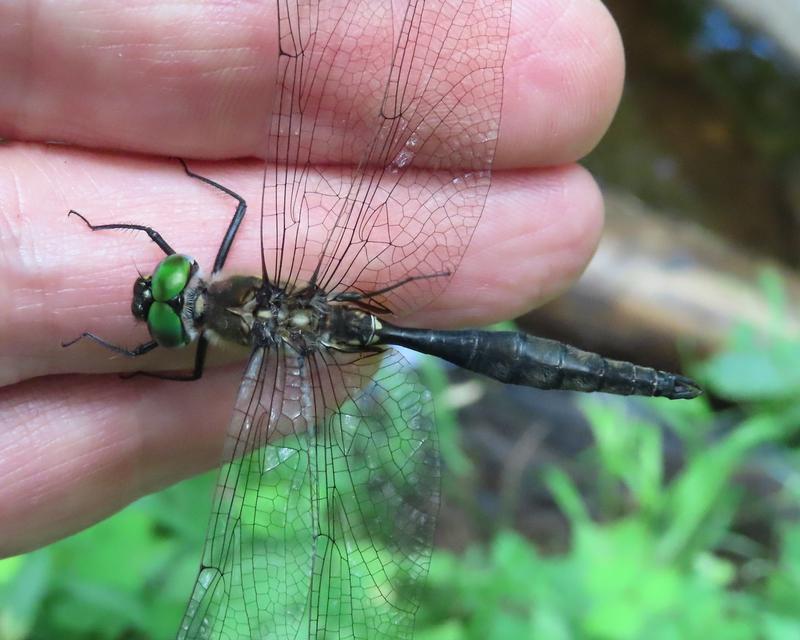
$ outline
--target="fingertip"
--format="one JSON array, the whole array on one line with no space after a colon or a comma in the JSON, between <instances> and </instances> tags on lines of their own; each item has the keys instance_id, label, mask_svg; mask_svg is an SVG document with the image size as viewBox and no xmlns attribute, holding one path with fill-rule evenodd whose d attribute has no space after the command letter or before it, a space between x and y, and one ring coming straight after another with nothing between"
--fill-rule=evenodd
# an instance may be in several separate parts
<instances>
[{"instance_id":1,"label":"fingertip","mask_svg":"<svg viewBox=\"0 0 800 640\"><path fill-rule=\"evenodd\" d=\"M565 241L571 248L576 259L572 273L567 276L570 283L579 277L594 255L601 239L605 217L605 204L603 194L593 175L584 167L575 163L562 168L566 173L564 182L565 186L564 201L567 205L562 222Z\"/></svg>"},{"instance_id":2,"label":"fingertip","mask_svg":"<svg viewBox=\"0 0 800 640\"><path fill-rule=\"evenodd\" d=\"M495 173L484 213L469 248L445 293L421 313L415 314L412 323L421 326L478 326L520 315L556 296L574 283L593 256L602 232L604 213L602 193L590 173L578 165L571 164L547 169L508 171Z\"/></svg>"},{"instance_id":3,"label":"fingertip","mask_svg":"<svg viewBox=\"0 0 800 640\"><path fill-rule=\"evenodd\" d=\"M593 149L610 125L621 98L625 71L624 52L620 33L613 18L604 5L596 0L576 0L569 3L553 0L545 2L515 3L512 24L515 29L510 36L507 57L502 127L498 148L498 164L507 167L560 165L576 161Z\"/></svg>"}]
</instances>

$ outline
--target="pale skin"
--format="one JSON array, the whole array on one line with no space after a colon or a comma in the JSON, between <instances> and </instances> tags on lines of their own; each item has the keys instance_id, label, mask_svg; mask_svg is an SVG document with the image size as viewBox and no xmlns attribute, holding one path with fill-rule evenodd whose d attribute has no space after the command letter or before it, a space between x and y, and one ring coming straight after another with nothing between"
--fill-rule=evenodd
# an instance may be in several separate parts
<instances>
[{"instance_id":1,"label":"pale skin","mask_svg":"<svg viewBox=\"0 0 800 640\"><path fill-rule=\"evenodd\" d=\"M76 208L96 223L125 222L153 225L174 248L210 265L236 202L185 175L173 156L186 158L192 169L234 189L248 199L253 224L258 216L257 188L261 170L257 131L272 85L265 56L253 26L264 21L259 3L179 3L123 3L90 1L42 4L29 0L0 10L3 39L0 67L0 136L21 142L0 146L0 439L0 557L31 550L87 527L145 494L217 465L242 364L209 367L200 383L178 383L140 378L120 380L120 371L165 368L177 355L162 349L133 363L87 343L62 350L60 343L88 329L129 347L149 339L145 327L135 324L128 308L137 267L147 273L164 254L141 233L92 233L65 212ZM505 69L505 94L493 182L480 224L449 288L429 306L405 321L419 326L452 327L481 325L522 314L567 289L590 260L602 229L602 199L593 178L575 163L596 144L609 125L621 93L624 63L617 27L599 0L515 2ZM258 225L245 223L225 271L253 273L258 264ZM47 140L62 140L67 146L42 145ZM189 352L179 362L191 363Z\"/></svg>"}]
</instances>

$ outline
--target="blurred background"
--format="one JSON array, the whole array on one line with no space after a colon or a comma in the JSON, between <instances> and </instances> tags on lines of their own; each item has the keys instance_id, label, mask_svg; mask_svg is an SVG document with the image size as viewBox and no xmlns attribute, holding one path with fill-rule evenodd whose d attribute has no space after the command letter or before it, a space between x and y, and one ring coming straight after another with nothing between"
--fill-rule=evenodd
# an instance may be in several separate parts
<instances>
[{"instance_id":1,"label":"blurred background","mask_svg":"<svg viewBox=\"0 0 800 640\"><path fill-rule=\"evenodd\" d=\"M608 225L599 253L576 288L558 300L517 321L518 327L608 355L690 373L708 390L702 400L686 402L593 397L506 387L426 359L416 363L433 392L444 460L443 501L433 562L416 635L421 640L536 638L549 639L800 638L800 456L800 339L798 327L800 240L800 0L609 0L606 4L619 23L627 51L628 74L624 98L611 130L586 163L606 191ZM207 474L146 498L93 528L35 553L0 561L0 640L71 638L130 640L173 637L193 582L207 523L214 474Z\"/></svg>"}]
</instances>

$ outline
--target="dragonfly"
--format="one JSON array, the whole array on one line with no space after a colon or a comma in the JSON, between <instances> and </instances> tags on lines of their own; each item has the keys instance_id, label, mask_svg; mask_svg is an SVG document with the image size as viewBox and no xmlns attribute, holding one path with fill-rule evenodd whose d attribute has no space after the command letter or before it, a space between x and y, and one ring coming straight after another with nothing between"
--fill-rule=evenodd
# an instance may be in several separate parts
<instances>
[{"instance_id":1,"label":"dragonfly","mask_svg":"<svg viewBox=\"0 0 800 640\"><path fill-rule=\"evenodd\" d=\"M89 331L64 346L88 339L118 354L136 358L152 351L196 345L193 369L175 373L142 371L138 374L188 382L202 377L209 344L232 343L250 348L226 437L204 549L192 594L177 633L177 639L411 639L429 564L439 500L440 465L431 395L396 346L427 353L502 382L535 387L687 399L700 394L698 385L684 376L605 358L559 342L511 331L437 330L404 326L396 318L433 300L451 279L481 217L489 187L499 127L511 0L279 0L269 6L278 26L277 83L265 139L265 161L260 202L261 260L259 275L221 275L247 213L247 201L233 190L183 165L186 175L228 195L236 205L208 277L192 257L178 252L152 227L125 223L93 224L86 215L70 211L93 231L132 230L143 232L166 254L150 275L139 275L133 287L131 314L147 325L149 339L134 347L116 345ZM332 173L320 165L331 154L353 163Z\"/></svg>"}]
</instances>

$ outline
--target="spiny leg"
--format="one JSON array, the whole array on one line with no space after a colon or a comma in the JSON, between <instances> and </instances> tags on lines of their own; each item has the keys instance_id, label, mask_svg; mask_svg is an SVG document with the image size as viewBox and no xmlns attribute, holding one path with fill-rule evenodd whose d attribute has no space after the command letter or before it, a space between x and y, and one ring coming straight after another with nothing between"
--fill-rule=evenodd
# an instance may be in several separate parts
<instances>
[{"instance_id":1,"label":"spiny leg","mask_svg":"<svg viewBox=\"0 0 800 640\"><path fill-rule=\"evenodd\" d=\"M88 221L86 217L74 210L70 210L68 216L73 214L80 218L92 231L121 229L124 230L133 230L142 231L146 233L154 243L158 245L167 256L176 253L160 234L150 227L142 225L122 223L117 223L98 225L94 225Z\"/></svg>"},{"instance_id":2,"label":"spiny leg","mask_svg":"<svg viewBox=\"0 0 800 640\"><path fill-rule=\"evenodd\" d=\"M401 287L413 281L430 279L450 276L451 272L439 272L441 273L411 276L380 289L368 292L347 291L336 295L332 300L338 302L354 302L372 312L376 311L379 313L391 313L391 309L381 304L373 302L363 302L380 295Z\"/></svg>"},{"instance_id":3,"label":"spiny leg","mask_svg":"<svg viewBox=\"0 0 800 640\"><path fill-rule=\"evenodd\" d=\"M184 160L179 159L186 174L220 190L237 200L238 204L218 251L213 267L212 274L216 273L222 269L226 260L234 239L246 212L246 201L234 191L212 180L191 171ZM74 210L70 210L68 215L77 215L93 231L118 229L143 231L168 255L175 254L174 250L157 231L150 227L142 225L123 223L117 223L98 225L93 225L85 216Z\"/></svg>"},{"instance_id":4,"label":"spiny leg","mask_svg":"<svg viewBox=\"0 0 800 640\"><path fill-rule=\"evenodd\" d=\"M88 339L105 348L115 353L128 357L137 357L147 353L158 347L158 344L153 340L140 344L132 349L128 349L110 342L90 332L84 332L79 336L67 342L62 342L62 347L67 348L83 339Z\"/></svg>"},{"instance_id":5,"label":"spiny leg","mask_svg":"<svg viewBox=\"0 0 800 640\"><path fill-rule=\"evenodd\" d=\"M203 373L208 344L207 340L202 336L198 340L195 355L195 363L191 373L183 374L164 374L155 372L139 371L121 374L122 378L129 378L140 375L154 378L181 381L193 381L201 378ZM159 346L154 339L130 349L112 343L90 332L84 332L75 339L62 343L62 347L67 348L83 339L88 339L113 352L128 357L137 357L147 353Z\"/></svg>"},{"instance_id":6,"label":"spiny leg","mask_svg":"<svg viewBox=\"0 0 800 640\"><path fill-rule=\"evenodd\" d=\"M190 170L183 159L179 159L187 175L203 182L218 189L237 200L238 204L224 237L221 243L213 265L212 274L219 272L223 267L235 237L246 212L247 203L240 195L228 188L210 179L195 173Z\"/></svg>"},{"instance_id":7,"label":"spiny leg","mask_svg":"<svg viewBox=\"0 0 800 640\"><path fill-rule=\"evenodd\" d=\"M120 375L125 379L137 376L143 376L165 380L180 381L194 381L201 378L204 370L205 357L207 352L208 342L204 336L199 336L197 343L197 347L195 353L195 362L192 372L181 374L174 374L143 371L138 371Z\"/></svg>"}]
</instances>

